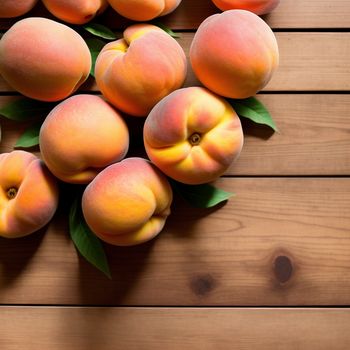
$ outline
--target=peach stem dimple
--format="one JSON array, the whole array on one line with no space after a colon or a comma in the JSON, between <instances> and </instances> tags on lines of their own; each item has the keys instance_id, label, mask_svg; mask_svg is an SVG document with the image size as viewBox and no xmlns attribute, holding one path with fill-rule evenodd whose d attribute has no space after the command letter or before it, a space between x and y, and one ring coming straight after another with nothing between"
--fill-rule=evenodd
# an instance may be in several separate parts
<instances>
[{"instance_id":1,"label":"peach stem dimple","mask_svg":"<svg viewBox=\"0 0 350 350\"><path fill-rule=\"evenodd\" d=\"M13 188L8 189L7 192L7 197L10 199L12 199L16 197L18 191L17 188L11 187Z\"/></svg>"},{"instance_id":2,"label":"peach stem dimple","mask_svg":"<svg viewBox=\"0 0 350 350\"><path fill-rule=\"evenodd\" d=\"M201 141L201 135L197 133L194 133L189 137L189 141L192 146L199 145Z\"/></svg>"}]
</instances>

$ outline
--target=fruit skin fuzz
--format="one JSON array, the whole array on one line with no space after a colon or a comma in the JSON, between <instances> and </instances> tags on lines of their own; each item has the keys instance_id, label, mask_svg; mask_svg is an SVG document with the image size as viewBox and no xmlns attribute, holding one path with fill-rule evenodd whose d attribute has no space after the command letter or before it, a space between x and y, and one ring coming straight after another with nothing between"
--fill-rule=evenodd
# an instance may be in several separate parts
<instances>
[{"instance_id":1,"label":"fruit skin fuzz","mask_svg":"<svg viewBox=\"0 0 350 350\"><path fill-rule=\"evenodd\" d=\"M38 0L1 0L0 13L0 18L12 18L24 15L28 12L35 6L38 1Z\"/></svg>"},{"instance_id":2,"label":"fruit skin fuzz","mask_svg":"<svg viewBox=\"0 0 350 350\"><path fill-rule=\"evenodd\" d=\"M172 190L165 176L151 163L144 159L135 157L126 159L110 166L103 171L87 186L82 199L82 208L86 222L93 232L102 240L113 245L122 246L128 246L140 244L152 239L160 233L164 226L167 218L170 214L170 208L172 201Z\"/></svg>"},{"instance_id":3,"label":"fruit skin fuzz","mask_svg":"<svg viewBox=\"0 0 350 350\"><path fill-rule=\"evenodd\" d=\"M16 238L28 235L44 227L52 218L57 208L59 195L56 180L48 170L42 161L32 154L24 151L13 151L12 153L0 153L0 236L7 238Z\"/></svg>"},{"instance_id":4,"label":"fruit skin fuzz","mask_svg":"<svg viewBox=\"0 0 350 350\"><path fill-rule=\"evenodd\" d=\"M278 66L279 60L279 53L277 41L274 34L268 25L258 16L248 11L242 10L231 10L208 17L199 27L192 42L190 50L190 59L194 73L203 85L219 95L230 98L243 99L253 96L269 82Z\"/></svg>"},{"instance_id":5,"label":"fruit skin fuzz","mask_svg":"<svg viewBox=\"0 0 350 350\"><path fill-rule=\"evenodd\" d=\"M246 10L254 13L258 15L262 15L267 14L273 11L279 4L280 0L212 0L217 7L223 11L231 10L236 9Z\"/></svg>"},{"instance_id":6,"label":"fruit skin fuzz","mask_svg":"<svg viewBox=\"0 0 350 350\"><path fill-rule=\"evenodd\" d=\"M112 8L121 15L132 20L137 21L148 21L153 19L157 17L166 15L174 11L180 4L182 0L107 0Z\"/></svg>"},{"instance_id":7,"label":"fruit skin fuzz","mask_svg":"<svg viewBox=\"0 0 350 350\"><path fill-rule=\"evenodd\" d=\"M239 118L229 103L219 96L202 87L190 87L177 90L158 103L153 109L147 118L144 127L144 142L147 154L152 162L168 176L180 182L188 184L200 184L213 181L223 174L239 155L243 146L243 133L241 123Z\"/></svg>"},{"instance_id":8,"label":"fruit skin fuzz","mask_svg":"<svg viewBox=\"0 0 350 350\"><path fill-rule=\"evenodd\" d=\"M168 94L182 86L186 77L187 65L185 53L177 41L157 26L146 24L137 24L129 27L125 30L123 39L109 43L101 51L96 61L95 72L96 82L101 92L108 101L121 111L134 116L146 117L155 104Z\"/></svg>"},{"instance_id":9,"label":"fruit skin fuzz","mask_svg":"<svg viewBox=\"0 0 350 350\"><path fill-rule=\"evenodd\" d=\"M3 36L0 41L0 74L15 90L28 97L43 101L59 101L73 94L89 76L92 62L89 48L81 36L71 28L65 25L46 18L32 17L17 21Z\"/></svg>"},{"instance_id":10,"label":"fruit skin fuzz","mask_svg":"<svg viewBox=\"0 0 350 350\"><path fill-rule=\"evenodd\" d=\"M65 182L76 184L87 184L101 171L106 167L124 158L128 150L129 144L129 132L125 122L119 112L118 112L99 96L84 94L73 96L60 103L49 113L41 127L39 137L40 150L43 159L50 170L56 177Z\"/></svg>"},{"instance_id":11,"label":"fruit skin fuzz","mask_svg":"<svg viewBox=\"0 0 350 350\"><path fill-rule=\"evenodd\" d=\"M106 9L108 5L107 0L45 0L41 0L49 12L56 17L68 23L81 25L86 23L92 20L96 16L102 13Z\"/></svg>"}]
</instances>

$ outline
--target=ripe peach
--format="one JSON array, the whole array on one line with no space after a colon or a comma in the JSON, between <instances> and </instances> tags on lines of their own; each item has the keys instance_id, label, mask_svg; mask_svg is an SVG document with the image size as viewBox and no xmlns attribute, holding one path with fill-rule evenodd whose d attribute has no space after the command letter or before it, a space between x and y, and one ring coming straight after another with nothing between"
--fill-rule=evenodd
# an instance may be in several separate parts
<instances>
[{"instance_id":1,"label":"ripe peach","mask_svg":"<svg viewBox=\"0 0 350 350\"><path fill-rule=\"evenodd\" d=\"M40 130L39 141L42 157L48 167L54 175L63 181L71 183L88 183L105 167L122 159L127 153L129 142L129 135L127 127L119 113L100 97L92 95L75 95L62 102L51 111L45 120Z\"/></svg>"},{"instance_id":2,"label":"ripe peach","mask_svg":"<svg viewBox=\"0 0 350 350\"><path fill-rule=\"evenodd\" d=\"M155 104L171 92L182 86L186 76L187 63L184 51L175 39L156 26L148 24L137 24L131 26L124 31L124 38L110 43L103 48L96 61L95 74L97 84L103 95L117 108L131 115L138 116L146 116Z\"/></svg>"},{"instance_id":3,"label":"ripe peach","mask_svg":"<svg viewBox=\"0 0 350 350\"><path fill-rule=\"evenodd\" d=\"M113 245L124 246L136 245L147 241L155 237L162 229L170 212L170 208L172 200L172 190L165 176L150 162L141 158L128 158L119 163L110 166L104 170L87 186L82 199L82 207L84 216L89 227L100 239Z\"/></svg>"},{"instance_id":4,"label":"ripe peach","mask_svg":"<svg viewBox=\"0 0 350 350\"><path fill-rule=\"evenodd\" d=\"M188 184L198 184L210 182L216 179L225 172L230 165L239 155L243 145L243 134L240 119L227 101L204 88L198 87L190 87L175 91L157 104L147 118L144 127L144 142L147 154L153 163L168 176L178 181Z\"/></svg>"},{"instance_id":5,"label":"ripe peach","mask_svg":"<svg viewBox=\"0 0 350 350\"><path fill-rule=\"evenodd\" d=\"M108 5L107 0L64 0L66 1L58 0L42 0L46 8L56 17L66 22L74 24L83 24L88 22L91 20L97 15L101 13L106 9Z\"/></svg>"},{"instance_id":6,"label":"ripe peach","mask_svg":"<svg viewBox=\"0 0 350 350\"><path fill-rule=\"evenodd\" d=\"M230 10L219 14L215 14L206 19L199 27L194 37L190 50L190 58L193 69L199 80L208 88L220 95L232 98L246 98L255 94L268 83L278 65L279 59L279 53L276 39L271 29L260 17L248 11L242 10Z\"/></svg>"},{"instance_id":7,"label":"ripe peach","mask_svg":"<svg viewBox=\"0 0 350 350\"><path fill-rule=\"evenodd\" d=\"M250 11L258 15L266 14L272 12L276 8L280 1L281 0L212 0L217 7L223 11L235 9L238 9Z\"/></svg>"},{"instance_id":8,"label":"ripe peach","mask_svg":"<svg viewBox=\"0 0 350 350\"><path fill-rule=\"evenodd\" d=\"M0 18L8 18L17 17L23 15L31 10L36 4L38 0L1 0L0 11Z\"/></svg>"},{"instance_id":9,"label":"ripe peach","mask_svg":"<svg viewBox=\"0 0 350 350\"><path fill-rule=\"evenodd\" d=\"M107 0L113 9L123 16L130 19L137 21L147 21L153 19L157 17L166 15L170 13L175 10L178 6L182 0Z\"/></svg>"},{"instance_id":10,"label":"ripe peach","mask_svg":"<svg viewBox=\"0 0 350 350\"><path fill-rule=\"evenodd\" d=\"M15 23L4 35L0 41L0 73L11 86L22 94L35 99L46 101L56 101L64 99L75 91L88 77L91 67L91 56L88 47L79 34L67 26L48 19L35 17L21 20Z\"/></svg>"},{"instance_id":11,"label":"ripe peach","mask_svg":"<svg viewBox=\"0 0 350 350\"><path fill-rule=\"evenodd\" d=\"M58 187L55 179L45 166L44 163L31 153L23 151L12 151L14 152L0 154L0 236L8 238L15 238L25 236L38 230L47 224L53 216L57 208L58 202Z\"/></svg>"}]
</instances>

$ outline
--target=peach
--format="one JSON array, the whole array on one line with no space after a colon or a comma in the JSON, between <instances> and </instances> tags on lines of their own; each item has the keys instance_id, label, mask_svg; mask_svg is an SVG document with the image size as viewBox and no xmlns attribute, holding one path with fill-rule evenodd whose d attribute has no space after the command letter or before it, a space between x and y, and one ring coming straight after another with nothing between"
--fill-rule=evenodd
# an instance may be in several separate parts
<instances>
[{"instance_id":1,"label":"peach","mask_svg":"<svg viewBox=\"0 0 350 350\"><path fill-rule=\"evenodd\" d=\"M15 238L25 236L34 232L45 226L52 218L57 208L58 202L58 189L56 180L48 170L42 161L32 154L24 151L12 151L14 152L0 154L0 236L8 238Z\"/></svg>"},{"instance_id":2,"label":"peach","mask_svg":"<svg viewBox=\"0 0 350 350\"><path fill-rule=\"evenodd\" d=\"M28 97L44 101L56 101L64 99L77 90L80 85L87 79L91 68L91 56L88 47L80 35L67 26L48 19L32 17L21 20L14 24L4 35L0 41L0 73L7 82L15 89Z\"/></svg>"},{"instance_id":3,"label":"peach","mask_svg":"<svg viewBox=\"0 0 350 350\"><path fill-rule=\"evenodd\" d=\"M271 29L261 18L251 12L243 10L230 10L220 14L216 14L209 17L200 25L194 37L190 50L190 59L194 72L203 85L220 95L232 98L246 98L254 95L268 83L278 65L279 59L279 53L276 39Z\"/></svg>"},{"instance_id":4,"label":"peach","mask_svg":"<svg viewBox=\"0 0 350 350\"><path fill-rule=\"evenodd\" d=\"M150 162L141 158L128 158L119 163L110 166L101 172L87 187L83 194L82 203L83 214L88 225L99 238L108 243L119 246L127 246L139 244L147 241L158 235L163 228L170 211L172 200L172 190L165 176Z\"/></svg>"},{"instance_id":5,"label":"peach","mask_svg":"<svg viewBox=\"0 0 350 350\"><path fill-rule=\"evenodd\" d=\"M40 130L39 141L42 157L48 167L55 176L65 182L82 184L90 182L100 171L109 165L120 160L126 155L129 144L129 135L127 127L119 113L100 97L92 95L75 95L58 104L49 114L45 120Z\"/></svg>"},{"instance_id":6,"label":"peach","mask_svg":"<svg viewBox=\"0 0 350 350\"><path fill-rule=\"evenodd\" d=\"M36 4L38 0L1 0L0 11L0 18L9 18L21 16L30 11Z\"/></svg>"},{"instance_id":7,"label":"peach","mask_svg":"<svg viewBox=\"0 0 350 350\"><path fill-rule=\"evenodd\" d=\"M147 118L144 127L144 142L147 154L153 163L168 176L180 182L188 184L200 184L213 181L225 172L230 165L239 155L243 145L243 133L239 117L227 101L202 87L190 87L175 91L157 104Z\"/></svg>"},{"instance_id":8,"label":"peach","mask_svg":"<svg viewBox=\"0 0 350 350\"><path fill-rule=\"evenodd\" d=\"M88 22L101 13L106 9L108 5L107 0L46 0L42 0L46 8L50 12L56 17L66 22L74 24L83 24Z\"/></svg>"},{"instance_id":9,"label":"peach","mask_svg":"<svg viewBox=\"0 0 350 350\"><path fill-rule=\"evenodd\" d=\"M280 1L281 0L212 0L215 5L221 10L223 11L235 9L238 9L250 11L258 15L266 14L272 12L276 8Z\"/></svg>"},{"instance_id":10,"label":"peach","mask_svg":"<svg viewBox=\"0 0 350 350\"><path fill-rule=\"evenodd\" d=\"M146 116L155 104L171 92L182 86L186 76L187 64L184 51L175 39L156 26L148 24L137 24L131 26L124 31L124 38L107 44L100 53L96 61L95 74L97 84L103 95L117 108L133 116Z\"/></svg>"},{"instance_id":11,"label":"peach","mask_svg":"<svg viewBox=\"0 0 350 350\"><path fill-rule=\"evenodd\" d=\"M181 2L181 0L108 0L111 7L120 14L125 17L137 21L147 21L153 19L157 17L166 15L170 13L176 9Z\"/></svg>"}]
</instances>

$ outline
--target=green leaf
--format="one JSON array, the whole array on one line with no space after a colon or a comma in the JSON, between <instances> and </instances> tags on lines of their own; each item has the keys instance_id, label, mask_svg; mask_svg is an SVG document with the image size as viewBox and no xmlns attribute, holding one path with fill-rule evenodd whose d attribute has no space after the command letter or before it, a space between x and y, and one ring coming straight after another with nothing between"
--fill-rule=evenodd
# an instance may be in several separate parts
<instances>
[{"instance_id":1,"label":"green leaf","mask_svg":"<svg viewBox=\"0 0 350 350\"><path fill-rule=\"evenodd\" d=\"M95 236L86 223L81 209L81 197L79 196L72 204L69 216L69 224L70 234L73 241L77 249L84 258L102 272L109 278L111 279L111 275L107 259L101 241Z\"/></svg>"},{"instance_id":2,"label":"green leaf","mask_svg":"<svg viewBox=\"0 0 350 350\"><path fill-rule=\"evenodd\" d=\"M11 102L0 108L0 115L5 117L14 121L25 121L42 114L46 114L58 103L45 102L27 98L23 98Z\"/></svg>"},{"instance_id":3,"label":"green leaf","mask_svg":"<svg viewBox=\"0 0 350 350\"><path fill-rule=\"evenodd\" d=\"M169 28L163 24L159 22L153 22L152 24L157 26L163 30L172 37L175 38L179 38L182 37L178 34L174 32Z\"/></svg>"},{"instance_id":4,"label":"green leaf","mask_svg":"<svg viewBox=\"0 0 350 350\"><path fill-rule=\"evenodd\" d=\"M90 23L85 25L84 24L83 28L90 33L98 37L99 37L110 40L114 40L117 38L114 32L107 27L101 24L95 23Z\"/></svg>"},{"instance_id":5,"label":"green leaf","mask_svg":"<svg viewBox=\"0 0 350 350\"><path fill-rule=\"evenodd\" d=\"M89 38L85 40L89 48L92 60L92 64L91 68L90 75L94 77L95 64L96 62L97 57L102 49L105 45L106 44L104 41L94 38Z\"/></svg>"},{"instance_id":6,"label":"green leaf","mask_svg":"<svg viewBox=\"0 0 350 350\"><path fill-rule=\"evenodd\" d=\"M184 184L171 180L173 187L189 204L195 207L202 208L210 208L215 206L222 202L226 201L235 194L224 191L209 184L195 185L188 185Z\"/></svg>"},{"instance_id":7,"label":"green leaf","mask_svg":"<svg viewBox=\"0 0 350 350\"><path fill-rule=\"evenodd\" d=\"M256 123L266 125L273 129L273 130L278 132L278 129L268 110L266 108L261 102L254 97L252 97L245 99L230 99L229 101L232 106L238 115L249 119Z\"/></svg>"},{"instance_id":8,"label":"green leaf","mask_svg":"<svg viewBox=\"0 0 350 350\"><path fill-rule=\"evenodd\" d=\"M39 134L42 123L41 122L32 125L24 131L24 132L17 141L15 145L15 148L27 148L35 146L39 144Z\"/></svg>"}]
</instances>

